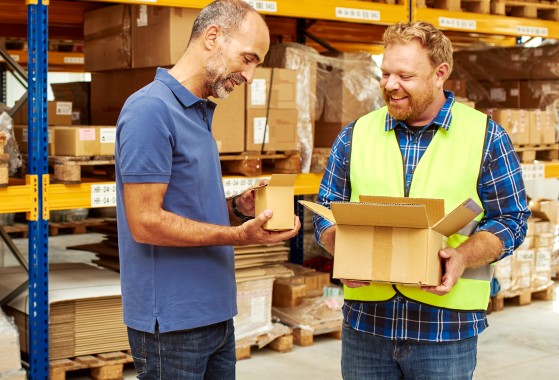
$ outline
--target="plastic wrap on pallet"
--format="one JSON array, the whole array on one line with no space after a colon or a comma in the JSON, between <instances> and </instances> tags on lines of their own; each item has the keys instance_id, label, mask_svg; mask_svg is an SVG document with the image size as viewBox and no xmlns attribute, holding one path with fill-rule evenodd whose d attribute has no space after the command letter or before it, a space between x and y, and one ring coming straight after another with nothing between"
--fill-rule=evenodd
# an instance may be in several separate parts
<instances>
[{"instance_id":1,"label":"plastic wrap on pallet","mask_svg":"<svg viewBox=\"0 0 559 380\"><path fill-rule=\"evenodd\" d=\"M540 291L546 289L553 284L552 277L551 269L551 265L552 247L542 247L536 249L535 252L534 264L532 278L532 291L535 292Z\"/></svg>"},{"instance_id":2,"label":"plastic wrap on pallet","mask_svg":"<svg viewBox=\"0 0 559 380\"><path fill-rule=\"evenodd\" d=\"M17 328L13 322L13 320L4 314L4 313L0 308L0 352L2 353L0 356L0 379L10 378L9 379L15 378L22 373L20 353L19 338Z\"/></svg>"},{"instance_id":3,"label":"plastic wrap on pallet","mask_svg":"<svg viewBox=\"0 0 559 380\"><path fill-rule=\"evenodd\" d=\"M269 331L272 327L271 313L273 282L274 284L274 277L253 280L241 281L237 283L237 296L238 314L234 317L235 333L236 340L238 340L251 335L255 335Z\"/></svg>"},{"instance_id":4,"label":"plastic wrap on pallet","mask_svg":"<svg viewBox=\"0 0 559 380\"><path fill-rule=\"evenodd\" d=\"M4 147L4 153L9 155L8 164L8 169L9 175L12 175L21 167L22 163L21 156L19 152L18 146L13 134L13 121L6 111L0 114L0 134L5 133L7 137L6 141L6 145Z\"/></svg>"},{"instance_id":5,"label":"plastic wrap on pallet","mask_svg":"<svg viewBox=\"0 0 559 380\"><path fill-rule=\"evenodd\" d=\"M317 61L320 57L317 51L310 47L294 43L286 43L271 46L265 62L265 66L270 67L276 67L292 69L297 71L297 109L298 113L297 134L301 153L302 169L302 173L308 173L310 168L311 158L313 146L313 126L315 118L316 92L316 71Z\"/></svg>"}]
</instances>

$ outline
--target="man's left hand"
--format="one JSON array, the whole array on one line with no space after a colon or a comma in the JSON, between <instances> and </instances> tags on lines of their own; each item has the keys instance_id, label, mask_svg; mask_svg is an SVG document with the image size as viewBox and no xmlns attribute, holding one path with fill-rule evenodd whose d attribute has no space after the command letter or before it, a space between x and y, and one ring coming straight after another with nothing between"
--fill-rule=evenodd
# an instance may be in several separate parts
<instances>
[{"instance_id":1,"label":"man's left hand","mask_svg":"<svg viewBox=\"0 0 559 380\"><path fill-rule=\"evenodd\" d=\"M448 294L461 277L465 269L464 257L455 249L450 247L446 247L438 252L442 259L444 272L440 286L423 286L422 289L426 291L440 296Z\"/></svg>"}]
</instances>

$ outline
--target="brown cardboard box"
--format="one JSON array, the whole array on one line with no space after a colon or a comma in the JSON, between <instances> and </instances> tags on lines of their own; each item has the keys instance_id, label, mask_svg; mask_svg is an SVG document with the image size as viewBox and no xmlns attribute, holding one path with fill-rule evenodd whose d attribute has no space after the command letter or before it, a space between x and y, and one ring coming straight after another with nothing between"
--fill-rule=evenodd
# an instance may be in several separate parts
<instances>
[{"instance_id":1,"label":"brown cardboard box","mask_svg":"<svg viewBox=\"0 0 559 380\"><path fill-rule=\"evenodd\" d=\"M525 145L530 143L530 119L529 114L526 110L520 109L495 109L490 111L491 117L506 130L515 145Z\"/></svg>"},{"instance_id":2,"label":"brown cardboard box","mask_svg":"<svg viewBox=\"0 0 559 380\"><path fill-rule=\"evenodd\" d=\"M121 4L108 7L105 7L86 12L84 18L84 55L85 71L92 72L105 70L126 69L131 67L131 5Z\"/></svg>"},{"instance_id":3,"label":"brown cardboard box","mask_svg":"<svg viewBox=\"0 0 559 380\"><path fill-rule=\"evenodd\" d=\"M555 120L555 112L550 110L548 111L543 111L539 110L529 110L530 124L530 144L553 144L556 142L555 129L556 125Z\"/></svg>"},{"instance_id":4,"label":"brown cardboard box","mask_svg":"<svg viewBox=\"0 0 559 380\"><path fill-rule=\"evenodd\" d=\"M74 126L72 127L56 127L54 130L54 138L56 142L54 149L54 155L59 156L84 156L99 155L99 143L97 137L97 132L95 127L87 126Z\"/></svg>"},{"instance_id":5,"label":"brown cardboard box","mask_svg":"<svg viewBox=\"0 0 559 380\"><path fill-rule=\"evenodd\" d=\"M14 136L18 145L19 153L28 153L28 125L14 125L13 130ZM55 127L48 127L48 155L54 155L54 131L53 133Z\"/></svg>"},{"instance_id":6,"label":"brown cardboard box","mask_svg":"<svg viewBox=\"0 0 559 380\"><path fill-rule=\"evenodd\" d=\"M501 82L482 82L478 83L486 90L481 94L477 94L470 98L475 101L477 106L479 107L512 108L520 108L520 82L516 81L503 81Z\"/></svg>"},{"instance_id":7,"label":"brown cardboard box","mask_svg":"<svg viewBox=\"0 0 559 380\"><path fill-rule=\"evenodd\" d=\"M64 101L48 101L48 125L71 126L72 124L72 102ZM14 124L28 125L28 108L26 103L14 116Z\"/></svg>"},{"instance_id":8,"label":"brown cardboard box","mask_svg":"<svg viewBox=\"0 0 559 380\"><path fill-rule=\"evenodd\" d=\"M170 66L174 65L186 50L194 21L201 10L175 7L137 5L132 7L132 68L140 68Z\"/></svg>"},{"instance_id":9,"label":"brown cardboard box","mask_svg":"<svg viewBox=\"0 0 559 380\"><path fill-rule=\"evenodd\" d=\"M449 79L444 82L444 84L443 88L446 90L452 91L454 93L455 97L467 98L467 93L466 80L462 79Z\"/></svg>"},{"instance_id":10,"label":"brown cardboard box","mask_svg":"<svg viewBox=\"0 0 559 380\"><path fill-rule=\"evenodd\" d=\"M297 110L289 110L269 109L267 128L266 127L266 116L267 110L263 109L257 110L247 110L246 117L246 144L245 149L248 151L260 151L262 148L262 143L264 140L264 151L277 150L295 150L298 148L297 137L297 120L298 114Z\"/></svg>"},{"instance_id":11,"label":"brown cardboard box","mask_svg":"<svg viewBox=\"0 0 559 380\"><path fill-rule=\"evenodd\" d=\"M116 131L116 127L108 126L95 126L98 145L98 151L95 153L99 155L104 155L113 156L115 149Z\"/></svg>"},{"instance_id":12,"label":"brown cardboard box","mask_svg":"<svg viewBox=\"0 0 559 380\"><path fill-rule=\"evenodd\" d=\"M342 122L327 122L321 119L315 122L314 145L316 147L331 148L336 138L341 131L347 124Z\"/></svg>"},{"instance_id":13,"label":"brown cardboard box","mask_svg":"<svg viewBox=\"0 0 559 380\"><path fill-rule=\"evenodd\" d=\"M530 208L532 212L536 211L542 213L544 217L544 220L549 220L551 224L557 224L558 220L559 201L551 199L538 198L530 202Z\"/></svg>"},{"instance_id":14,"label":"brown cardboard box","mask_svg":"<svg viewBox=\"0 0 559 380\"><path fill-rule=\"evenodd\" d=\"M149 69L138 69L109 71L97 73L92 73L91 92L91 123L94 125L116 125L117 120L121 110L127 98L135 92L155 79L156 69Z\"/></svg>"},{"instance_id":15,"label":"brown cardboard box","mask_svg":"<svg viewBox=\"0 0 559 380\"><path fill-rule=\"evenodd\" d=\"M559 80L532 80L528 81L524 81L520 82L520 106L523 108L530 108L545 109L549 106L559 101Z\"/></svg>"},{"instance_id":16,"label":"brown cardboard box","mask_svg":"<svg viewBox=\"0 0 559 380\"><path fill-rule=\"evenodd\" d=\"M220 153L236 153L244 151L245 141L245 98L246 86L242 85L235 88L227 99L219 99L211 98L209 99L217 104L212 123L212 130Z\"/></svg>"},{"instance_id":17,"label":"brown cardboard box","mask_svg":"<svg viewBox=\"0 0 559 380\"><path fill-rule=\"evenodd\" d=\"M257 68L254 75L253 82L247 86L246 109L267 109L268 107L274 109L297 109L297 72L293 70L278 68ZM273 74L271 93L270 92L270 83Z\"/></svg>"},{"instance_id":18,"label":"brown cardboard box","mask_svg":"<svg viewBox=\"0 0 559 380\"><path fill-rule=\"evenodd\" d=\"M272 295L274 278L272 277L237 282L237 296L238 314L234 317L235 333L235 337L237 340L250 335L266 332L272 327L271 314Z\"/></svg>"},{"instance_id":19,"label":"brown cardboard box","mask_svg":"<svg viewBox=\"0 0 559 380\"><path fill-rule=\"evenodd\" d=\"M266 209L272 210L273 214L272 218L265 223L263 229L275 231L280 230L290 230L294 228L294 186L297 174L273 174L268 184L265 186L255 189L255 215L258 215Z\"/></svg>"},{"instance_id":20,"label":"brown cardboard box","mask_svg":"<svg viewBox=\"0 0 559 380\"><path fill-rule=\"evenodd\" d=\"M444 212L444 199L424 199L385 197L361 197L360 202L331 202L331 210L312 202L300 201L305 207L337 224L336 235L333 277L337 278L419 285L439 285L442 273L439 250L445 246L446 238L462 228L477 216L483 209L469 198L445 217Z\"/></svg>"}]
</instances>

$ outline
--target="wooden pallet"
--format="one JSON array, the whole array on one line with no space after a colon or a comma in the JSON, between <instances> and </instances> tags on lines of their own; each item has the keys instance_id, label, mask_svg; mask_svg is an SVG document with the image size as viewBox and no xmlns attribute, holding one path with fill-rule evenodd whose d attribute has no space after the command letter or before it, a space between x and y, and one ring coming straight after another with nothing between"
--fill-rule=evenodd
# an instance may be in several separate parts
<instances>
[{"instance_id":1,"label":"wooden pallet","mask_svg":"<svg viewBox=\"0 0 559 380\"><path fill-rule=\"evenodd\" d=\"M222 170L224 174L238 174L246 176L258 176L262 174L263 168L268 168L272 169L274 173L280 173L295 174L301 172L301 159L299 151L286 151L284 152L270 152L266 153L252 152L245 152L240 154L224 155L220 155L220 159L222 166Z\"/></svg>"},{"instance_id":2,"label":"wooden pallet","mask_svg":"<svg viewBox=\"0 0 559 380\"><path fill-rule=\"evenodd\" d=\"M541 300L548 301L553 300L554 285L550 285L550 286L542 290L536 291L527 290L521 291L514 295L506 296L500 295L498 294L494 297L492 297L491 302L492 307L491 311L495 312L500 311L504 309L506 305L523 306L531 304L532 300Z\"/></svg>"},{"instance_id":3,"label":"wooden pallet","mask_svg":"<svg viewBox=\"0 0 559 380\"><path fill-rule=\"evenodd\" d=\"M295 344L302 347L305 347L314 345L314 336L323 335L331 337L337 339L341 339L342 335L341 327L336 327L334 328L318 330L314 330L298 328L293 328L293 339Z\"/></svg>"},{"instance_id":4,"label":"wooden pallet","mask_svg":"<svg viewBox=\"0 0 559 380\"><path fill-rule=\"evenodd\" d=\"M87 218L81 221L67 222L48 222L49 236L56 236L60 234L82 234L86 233L88 228L104 224L106 220L102 218ZM25 223L15 223L12 225L3 227L6 233L13 237L17 237L24 238L28 237L28 225Z\"/></svg>"},{"instance_id":5,"label":"wooden pallet","mask_svg":"<svg viewBox=\"0 0 559 380\"><path fill-rule=\"evenodd\" d=\"M66 380L66 373L78 370L89 370L90 377L95 380L119 380L123 379L123 368L124 364L133 362L132 356L126 352L112 352L100 354L80 356L70 359L64 359L52 360L50 363L49 375L51 380Z\"/></svg>"},{"instance_id":6,"label":"wooden pallet","mask_svg":"<svg viewBox=\"0 0 559 380\"><path fill-rule=\"evenodd\" d=\"M490 14L490 0L418 0L417 5L420 8L426 8L443 9L451 11L459 12L464 11L476 13L486 14Z\"/></svg>"},{"instance_id":7,"label":"wooden pallet","mask_svg":"<svg viewBox=\"0 0 559 380\"><path fill-rule=\"evenodd\" d=\"M28 237L28 225L24 223L14 223L13 225L9 225L3 226L4 231L9 235L12 237L17 237L24 238Z\"/></svg>"},{"instance_id":8,"label":"wooden pallet","mask_svg":"<svg viewBox=\"0 0 559 380\"><path fill-rule=\"evenodd\" d=\"M265 347L280 353L290 352L293 347L293 340L292 330L288 327L279 323L274 323L268 332L251 336L245 337L237 341L236 342L236 356L237 360L241 360L251 358L252 349Z\"/></svg>"},{"instance_id":9,"label":"wooden pallet","mask_svg":"<svg viewBox=\"0 0 559 380\"><path fill-rule=\"evenodd\" d=\"M531 163L535 160L544 161L551 161L559 159L559 144L539 144L537 145L527 145L515 146L515 149L522 163Z\"/></svg>"},{"instance_id":10,"label":"wooden pallet","mask_svg":"<svg viewBox=\"0 0 559 380\"><path fill-rule=\"evenodd\" d=\"M491 4L491 13L498 15L526 18L538 19L555 21L559 21L559 5L555 2L546 2L507 0L494 0Z\"/></svg>"},{"instance_id":11,"label":"wooden pallet","mask_svg":"<svg viewBox=\"0 0 559 380\"><path fill-rule=\"evenodd\" d=\"M98 169L102 167L104 175L110 180L114 180L114 156L94 156L82 157L60 156L51 156L49 159L49 165L53 167L54 171L54 174L51 180L52 183L75 184L81 183L82 171L84 168L93 169Z\"/></svg>"}]
</instances>

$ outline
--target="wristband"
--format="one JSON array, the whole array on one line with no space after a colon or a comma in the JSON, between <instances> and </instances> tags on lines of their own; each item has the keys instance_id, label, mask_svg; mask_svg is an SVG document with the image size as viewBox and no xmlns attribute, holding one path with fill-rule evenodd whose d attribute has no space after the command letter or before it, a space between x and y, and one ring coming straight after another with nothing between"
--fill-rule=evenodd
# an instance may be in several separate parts
<instances>
[{"instance_id":1,"label":"wristband","mask_svg":"<svg viewBox=\"0 0 559 380\"><path fill-rule=\"evenodd\" d=\"M241 219L242 220L246 221L247 220L253 219L254 218L243 214L238 208L237 203L237 199L240 195L241 194L234 196L232 199L232 207L234 215Z\"/></svg>"}]
</instances>

